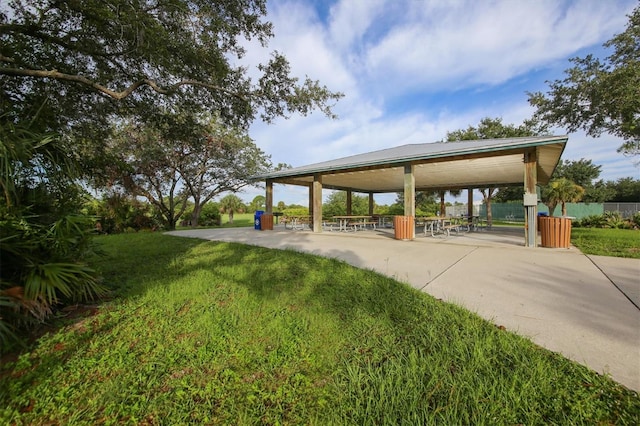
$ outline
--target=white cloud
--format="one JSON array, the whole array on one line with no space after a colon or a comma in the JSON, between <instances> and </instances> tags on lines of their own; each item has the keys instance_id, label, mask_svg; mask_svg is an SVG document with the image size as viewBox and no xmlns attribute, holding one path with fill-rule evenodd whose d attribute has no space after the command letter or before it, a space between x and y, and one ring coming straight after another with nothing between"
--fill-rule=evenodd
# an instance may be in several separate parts
<instances>
[{"instance_id":1,"label":"white cloud","mask_svg":"<svg viewBox=\"0 0 640 426\"><path fill-rule=\"evenodd\" d=\"M342 91L347 95L334 107L341 119L332 121L317 112L307 117L295 116L268 124L254 123L250 135L275 163L283 162L299 166L404 144L441 141L447 132L475 125L484 117L502 117L505 124L519 124L534 113L523 92L547 86L531 72L548 68L541 80L561 78L569 57L578 55L581 49L599 47L615 33L623 31L627 21L626 15L636 4L632 1L605 2L594 0L566 1L546 0L532 1L496 0L479 2L472 0L451 1L341 0L330 6L327 16L320 16L311 2L302 0L283 0L269 3L269 19L273 22L276 36L267 50L249 51L248 59L264 59L270 50L279 50L290 60L293 74L301 78L306 74L335 91ZM573 160L585 158L603 166L601 178L608 180L639 174L632 161L615 152L621 141L609 136L593 139L580 134L571 134L563 158ZM308 198L308 189L292 186L277 186L274 200L306 205ZM264 194L262 189L247 189L245 199ZM452 101L438 95L445 92L460 94Z\"/></svg>"},{"instance_id":2,"label":"white cloud","mask_svg":"<svg viewBox=\"0 0 640 426\"><path fill-rule=\"evenodd\" d=\"M622 27L626 20L623 12L629 10L619 3L586 1L570 3L566 10L562 2L552 0L542 1L518 1L508 0L480 2L470 0L462 2L410 2L411 10L399 19L387 35L367 51L367 61L371 74L388 83L384 87L392 86L396 90L427 89L468 87L477 84L498 84L536 67L541 67L600 41Z\"/></svg>"}]
</instances>

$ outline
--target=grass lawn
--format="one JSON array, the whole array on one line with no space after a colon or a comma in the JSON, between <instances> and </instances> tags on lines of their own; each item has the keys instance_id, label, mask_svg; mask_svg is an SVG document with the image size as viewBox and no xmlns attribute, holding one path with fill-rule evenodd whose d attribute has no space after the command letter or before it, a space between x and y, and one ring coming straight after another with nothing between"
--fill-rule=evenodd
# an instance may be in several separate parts
<instances>
[{"instance_id":1,"label":"grass lawn","mask_svg":"<svg viewBox=\"0 0 640 426\"><path fill-rule=\"evenodd\" d=\"M636 230L621 229L577 228L572 228L571 243L586 254L632 258L640 258L640 231Z\"/></svg>"},{"instance_id":2,"label":"grass lawn","mask_svg":"<svg viewBox=\"0 0 640 426\"><path fill-rule=\"evenodd\" d=\"M222 228L231 227L254 227L254 217L255 213L234 213L234 219L233 223L229 223L229 218L228 214L221 214L222 224Z\"/></svg>"},{"instance_id":3,"label":"grass lawn","mask_svg":"<svg viewBox=\"0 0 640 426\"><path fill-rule=\"evenodd\" d=\"M0 424L340 424L369 425L396 424L639 424L640 400L637 394L596 373L487 322L464 309L437 300L389 278L333 260L301 253L143 233L101 237L97 240L108 256L94 260L114 290L112 300L97 307L95 315L63 319L64 326L38 340L36 347L0 367Z\"/></svg>"}]
</instances>

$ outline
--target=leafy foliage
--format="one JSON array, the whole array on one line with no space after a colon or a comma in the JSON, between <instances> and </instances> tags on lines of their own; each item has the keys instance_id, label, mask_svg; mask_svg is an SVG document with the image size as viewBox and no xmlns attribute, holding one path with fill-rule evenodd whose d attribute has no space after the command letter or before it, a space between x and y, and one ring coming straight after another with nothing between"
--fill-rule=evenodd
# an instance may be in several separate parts
<instances>
[{"instance_id":1,"label":"leafy foliage","mask_svg":"<svg viewBox=\"0 0 640 426\"><path fill-rule=\"evenodd\" d=\"M217 195L226 192L235 192L248 185L251 176L270 168L269 157L265 155L245 133L237 129L231 129L216 119L206 119L190 116L185 113L175 114L168 112L155 118L153 123L128 122L117 129L113 138L108 140L107 154L102 162L105 178L96 184L109 186L117 185L133 196L141 196L147 199L161 215L167 228L174 229L178 220L184 213L192 199L194 204L189 222L192 226L198 226L202 208Z\"/></svg>"},{"instance_id":2,"label":"leafy foliage","mask_svg":"<svg viewBox=\"0 0 640 426\"><path fill-rule=\"evenodd\" d=\"M0 186L4 195L0 200L0 341L6 344L18 337L18 329L36 320L42 321L52 312L53 306L62 301L88 300L102 294L103 290L94 271L82 261L91 251L89 236L92 226L91 219L71 214L81 201L81 193L74 182L75 169L74 164L64 153L61 140L53 137L41 137L31 131L28 127L14 122L9 114L0 116Z\"/></svg>"},{"instance_id":3,"label":"leafy foliage","mask_svg":"<svg viewBox=\"0 0 640 426\"><path fill-rule=\"evenodd\" d=\"M574 221L573 225L577 227L592 228L602 228L625 229L640 229L640 213L636 213L631 217L627 219L623 218L619 212L606 212L601 215L592 215L579 220Z\"/></svg>"},{"instance_id":4,"label":"leafy foliage","mask_svg":"<svg viewBox=\"0 0 640 426\"><path fill-rule=\"evenodd\" d=\"M228 214L229 219L229 223L233 223L234 213L241 213L245 211L246 207L241 199L237 195L233 194L228 194L219 201L220 212Z\"/></svg>"},{"instance_id":5,"label":"leafy foliage","mask_svg":"<svg viewBox=\"0 0 640 426\"><path fill-rule=\"evenodd\" d=\"M342 97L307 77L303 82L290 75L289 63L281 53L274 52L267 63L240 66L247 40L256 40L265 48L272 35L272 24L266 20L266 0L217 0L172 0L159 2L116 0L90 0L77 2L10 0L0 15L0 99L19 103L23 112L48 100L46 117L53 129L67 128L68 124L79 121L106 124L112 114L122 115L123 109L140 117L153 117L157 107L181 105L195 111L218 111L226 123L245 128L257 115L266 121L293 113L307 114L316 108L333 117L329 103Z\"/></svg>"},{"instance_id":6,"label":"leafy foliage","mask_svg":"<svg viewBox=\"0 0 640 426\"><path fill-rule=\"evenodd\" d=\"M118 192L113 191L104 194L100 200L96 199L91 199L85 203L82 210L83 214L95 217L96 221L96 232L103 233L109 234L145 230L153 230L161 227L161 222L156 220L154 212L150 204L144 203L137 199Z\"/></svg>"},{"instance_id":7,"label":"leafy foliage","mask_svg":"<svg viewBox=\"0 0 640 426\"><path fill-rule=\"evenodd\" d=\"M325 202L323 202L322 210L323 216L329 218L334 216L345 215L347 214L347 195L346 191L335 191L330 194ZM351 199L351 214L356 215L365 215L369 214L369 200L367 196L355 194L352 194Z\"/></svg>"},{"instance_id":8,"label":"leafy foliage","mask_svg":"<svg viewBox=\"0 0 640 426\"><path fill-rule=\"evenodd\" d=\"M581 58L570 59L574 66L566 70L566 79L549 82L550 90L546 95L540 92L529 93L529 103L538 109L534 116L548 123L565 127L570 133L583 128L590 136L600 136L604 131L620 137L626 141L617 150L630 155L640 155L640 99L636 90L640 85L640 7L637 7L630 16L625 31L615 36L604 44L604 48L613 48L612 54L602 61L591 55Z\"/></svg>"},{"instance_id":9,"label":"leafy foliage","mask_svg":"<svg viewBox=\"0 0 640 426\"><path fill-rule=\"evenodd\" d=\"M558 204L562 204L562 215L566 217L566 203L579 201L584 194L584 189L580 186L565 178L553 179L549 184L542 188L541 195L542 200L549 209L549 213L552 217L555 209Z\"/></svg>"}]
</instances>

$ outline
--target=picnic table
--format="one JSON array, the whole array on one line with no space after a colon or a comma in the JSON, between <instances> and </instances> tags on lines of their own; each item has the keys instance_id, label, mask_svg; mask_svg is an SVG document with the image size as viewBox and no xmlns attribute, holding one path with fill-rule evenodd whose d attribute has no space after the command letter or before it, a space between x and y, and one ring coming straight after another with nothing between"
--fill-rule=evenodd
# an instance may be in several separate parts
<instances>
[{"instance_id":1,"label":"picnic table","mask_svg":"<svg viewBox=\"0 0 640 426\"><path fill-rule=\"evenodd\" d=\"M332 216L337 221L338 227L338 231L344 232L348 232L352 228L353 232L357 231L359 227L361 229L366 229L366 226L372 226L374 230L378 222L372 220L372 216L368 215L345 215L341 216Z\"/></svg>"},{"instance_id":2,"label":"picnic table","mask_svg":"<svg viewBox=\"0 0 640 426\"><path fill-rule=\"evenodd\" d=\"M449 218L442 216L431 216L420 218L424 223L424 235L427 236L428 232L434 237L439 233L445 234L449 236L451 230L456 230L454 231L459 232L460 224L451 218Z\"/></svg>"},{"instance_id":3,"label":"picnic table","mask_svg":"<svg viewBox=\"0 0 640 426\"><path fill-rule=\"evenodd\" d=\"M309 226L311 219L311 215L299 215L295 216L284 216L282 220L286 229L297 230L303 230L305 226Z\"/></svg>"}]
</instances>

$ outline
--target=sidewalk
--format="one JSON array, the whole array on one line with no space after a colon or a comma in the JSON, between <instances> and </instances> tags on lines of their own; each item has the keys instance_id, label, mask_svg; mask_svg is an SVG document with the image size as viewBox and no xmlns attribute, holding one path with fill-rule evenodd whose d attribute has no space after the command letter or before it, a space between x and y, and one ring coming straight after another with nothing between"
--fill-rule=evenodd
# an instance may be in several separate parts
<instances>
[{"instance_id":1,"label":"sidewalk","mask_svg":"<svg viewBox=\"0 0 640 426\"><path fill-rule=\"evenodd\" d=\"M640 312L638 300L640 293L640 260L586 256L576 249L525 248L523 231L495 230L442 237L425 237L419 233L414 241L397 241L389 231L367 231L352 233L327 232L320 234L309 232L296 232L277 227L275 231L256 231L252 228L175 231L169 234L211 240L237 242L279 249L287 248L340 259L360 268L371 269L406 283L437 298L461 305L494 323L529 338L535 343L585 365L602 374L610 374L613 379L632 389L640 391Z\"/></svg>"}]
</instances>

